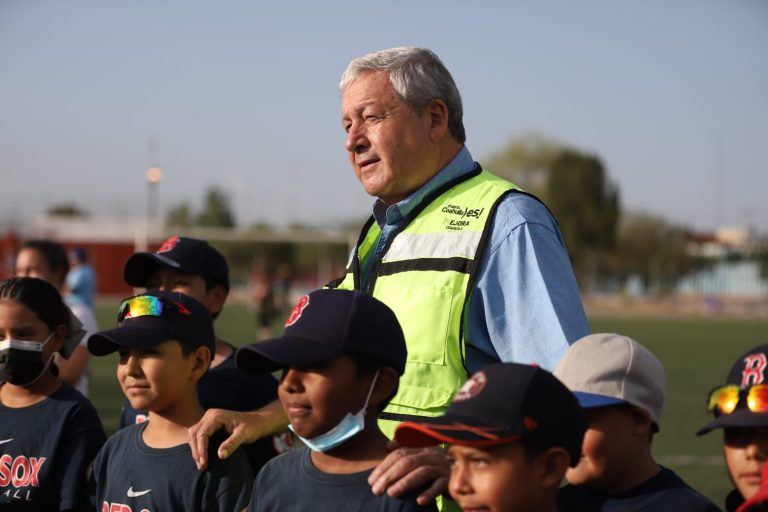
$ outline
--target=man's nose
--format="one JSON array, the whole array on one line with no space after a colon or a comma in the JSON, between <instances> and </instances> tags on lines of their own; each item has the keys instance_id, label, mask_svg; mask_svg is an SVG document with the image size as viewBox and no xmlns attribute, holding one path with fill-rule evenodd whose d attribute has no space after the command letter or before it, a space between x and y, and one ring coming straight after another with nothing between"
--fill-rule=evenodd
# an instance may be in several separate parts
<instances>
[{"instance_id":1,"label":"man's nose","mask_svg":"<svg viewBox=\"0 0 768 512\"><path fill-rule=\"evenodd\" d=\"M353 124L348 131L345 146L346 150L351 153L358 153L364 150L370 145L365 132L364 125L360 124Z\"/></svg>"}]
</instances>

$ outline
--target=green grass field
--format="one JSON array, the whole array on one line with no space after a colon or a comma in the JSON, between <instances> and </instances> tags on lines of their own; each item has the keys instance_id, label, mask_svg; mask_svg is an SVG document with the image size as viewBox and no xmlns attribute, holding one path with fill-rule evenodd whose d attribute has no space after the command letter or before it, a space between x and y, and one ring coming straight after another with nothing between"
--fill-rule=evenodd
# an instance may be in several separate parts
<instances>
[{"instance_id":1,"label":"green grass field","mask_svg":"<svg viewBox=\"0 0 768 512\"><path fill-rule=\"evenodd\" d=\"M696 437L694 432L709 419L705 410L706 395L711 388L723 382L730 366L736 357L753 346L768 341L768 320L688 319L645 319L591 318L592 332L619 332L633 337L645 345L658 356L666 368L668 393L662 428L654 442L654 452L659 461L677 472L692 485L721 506L730 487L721 456L722 436L718 430L703 437ZM95 358L91 365L91 397L109 433L115 430L123 397L114 375L116 357ZM224 339L240 345L256 340L256 330L253 319L244 306L231 303L216 322L217 333ZM114 325L117 302L103 301L98 304L97 312L101 328L109 328Z\"/></svg>"}]
</instances>

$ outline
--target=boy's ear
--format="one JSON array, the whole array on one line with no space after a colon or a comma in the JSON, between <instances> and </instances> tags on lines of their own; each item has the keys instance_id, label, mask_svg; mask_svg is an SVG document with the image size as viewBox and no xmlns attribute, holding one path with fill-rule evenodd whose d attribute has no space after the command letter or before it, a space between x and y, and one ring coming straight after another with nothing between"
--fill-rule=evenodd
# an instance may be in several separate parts
<instances>
[{"instance_id":1,"label":"boy's ear","mask_svg":"<svg viewBox=\"0 0 768 512\"><path fill-rule=\"evenodd\" d=\"M543 488L558 488L560 485L570 464L570 454L562 447L552 447L537 455L538 462L537 467L538 480Z\"/></svg>"},{"instance_id":2,"label":"boy's ear","mask_svg":"<svg viewBox=\"0 0 768 512\"><path fill-rule=\"evenodd\" d=\"M653 429L653 423L649 412L639 407L633 407L633 433L640 436L648 436Z\"/></svg>"},{"instance_id":3,"label":"boy's ear","mask_svg":"<svg viewBox=\"0 0 768 512\"><path fill-rule=\"evenodd\" d=\"M227 291L223 285L216 285L207 292L208 296L208 307L212 314L213 315L220 313L226 301L228 295Z\"/></svg>"},{"instance_id":4,"label":"boy's ear","mask_svg":"<svg viewBox=\"0 0 768 512\"><path fill-rule=\"evenodd\" d=\"M377 405L386 400L387 400L397 387L399 380L399 376L395 370L389 367L381 367L373 389L369 403ZM371 408L369 404L369 411Z\"/></svg>"},{"instance_id":5,"label":"boy's ear","mask_svg":"<svg viewBox=\"0 0 768 512\"><path fill-rule=\"evenodd\" d=\"M211 350L207 347L197 347L191 356L193 358L192 377L195 380L200 380L207 371L210 365L212 357Z\"/></svg>"}]
</instances>

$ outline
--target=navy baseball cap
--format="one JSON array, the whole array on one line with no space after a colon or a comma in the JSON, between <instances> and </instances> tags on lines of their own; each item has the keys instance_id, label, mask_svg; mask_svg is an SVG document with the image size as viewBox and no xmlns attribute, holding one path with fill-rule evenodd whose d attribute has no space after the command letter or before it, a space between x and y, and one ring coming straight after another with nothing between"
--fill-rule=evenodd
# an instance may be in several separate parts
<instances>
[{"instance_id":1,"label":"navy baseball cap","mask_svg":"<svg viewBox=\"0 0 768 512\"><path fill-rule=\"evenodd\" d=\"M219 283L229 290L229 268L224 256L206 241L190 238L174 236L165 240L155 252L141 252L133 254L126 262L124 268L124 279L127 284L136 287L145 287L152 273L156 271L158 267L167 267L185 274L194 274L206 276Z\"/></svg>"},{"instance_id":2,"label":"navy baseball cap","mask_svg":"<svg viewBox=\"0 0 768 512\"><path fill-rule=\"evenodd\" d=\"M122 347L133 348L147 348L172 339L178 341L194 348L202 346L210 348L212 357L215 352L215 338L211 316L205 306L196 300L179 292L154 291L128 298L122 301L118 311L118 328L96 333L89 337L87 344L89 352L96 356L103 356L115 352Z\"/></svg>"},{"instance_id":3,"label":"navy baseball cap","mask_svg":"<svg viewBox=\"0 0 768 512\"><path fill-rule=\"evenodd\" d=\"M400 445L408 447L420 447L443 443L479 447L486 447L518 441L543 448L558 446L567 450L571 458L570 463L574 467L580 459L586 422L578 402L572 393L552 374L538 367L512 363L498 363L476 373L467 381L455 395L444 416L419 422L402 422L395 431L395 439Z\"/></svg>"},{"instance_id":4,"label":"navy baseball cap","mask_svg":"<svg viewBox=\"0 0 768 512\"><path fill-rule=\"evenodd\" d=\"M404 372L407 352L403 331L393 311L381 301L359 291L335 290L324 289L311 292L300 299L294 307L285 323L285 329L280 337L259 342L240 348L236 354L235 360L237 368L250 373L267 373L283 368L294 366L302 367L322 363L342 355L358 355L371 358L396 370L400 376Z\"/></svg>"},{"instance_id":5,"label":"navy baseball cap","mask_svg":"<svg viewBox=\"0 0 768 512\"><path fill-rule=\"evenodd\" d=\"M736 359L727 376L726 384L711 391L708 398L711 403L715 393L725 388L730 388L738 392L735 408L729 414L714 409L715 419L697 431L696 435L702 435L718 428L745 427L768 427L768 412L754 412L748 407L746 396L752 386L768 384L768 345L761 345L751 349Z\"/></svg>"}]
</instances>

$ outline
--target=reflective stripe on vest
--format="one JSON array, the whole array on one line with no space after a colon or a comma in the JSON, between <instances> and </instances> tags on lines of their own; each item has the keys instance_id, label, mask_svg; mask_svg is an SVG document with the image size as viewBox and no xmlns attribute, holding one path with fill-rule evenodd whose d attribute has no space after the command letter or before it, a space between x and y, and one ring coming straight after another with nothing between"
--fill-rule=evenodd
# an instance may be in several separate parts
<instances>
[{"instance_id":1,"label":"reflective stripe on vest","mask_svg":"<svg viewBox=\"0 0 768 512\"><path fill-rule=\"evenodd\" d=\"M464 364L463 314L475 276L476 262L481 256L495 209L500 199L511 190L520 190L513 184L479 169L451 183L431 200L427 199L414 219L395 234L380 263L375 261L366 291L392 308L401 324L408 347L408 359L398 392L382 414L382 419L399 420L439 416L444 412L453 395L468 377ZM370 220L364 228L347 274L338 287L344 289L360 288L358 254L369 254L379 239L380 227ZM395 425L381 422L384 432L391 436Z\"/></svg>"}]
</instances>

